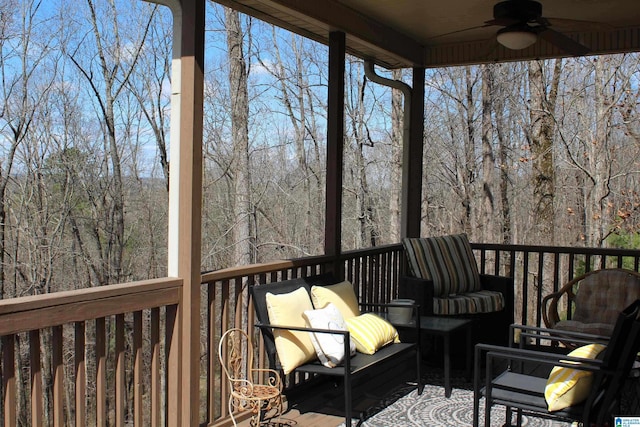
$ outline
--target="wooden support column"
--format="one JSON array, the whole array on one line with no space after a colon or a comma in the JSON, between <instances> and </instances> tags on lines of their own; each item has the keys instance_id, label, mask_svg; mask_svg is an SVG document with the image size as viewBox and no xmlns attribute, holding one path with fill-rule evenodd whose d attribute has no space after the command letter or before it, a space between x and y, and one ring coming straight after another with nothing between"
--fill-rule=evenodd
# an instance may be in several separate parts
<instances>
[{"instance_id":1,"label":"wooden support column","mask_svg":"<svg viewBox=\"0 0 640 427\"><path fill-rule=\"evenodd\" d=\"M175 313L168 313L167 322L174 321L168 326L167 361L169 373L167 383L167 425L172 426L199 426L199 396L200 320L202 173L203 92L204 68L205 0L156 0L172 9L174 22L172 76L169 214L168 247L168 276L181 278L183 282L181 301Z\"/></svg>"},{"instance_id":2,"label":"wooden support column","mask_svg":"<svg viewBox=\"0 0 640 427\"><path fill-rule=\"evenodd\" d=\"M413 95L411 99L411 114L409 144L403 147L402 195L401 220L401 237L420 237L420 231L422 212L423 153L424 127L424 97L425 69L417 66L413 71Z\"/></svg>"},{"instance_id":3,"label":"wooden support column","mask_svg":"<svg viewBox=\"0 0 640 427\"><path fill-rule=\"evenodd\" d=\"M337 258L341 252L342 204L343 164L344 130L344 79L345 73L346 39L345 34L341 32L331 32L329 40L329 71L328 94L328 120L327 125L326 194L325 233L325 254L336 257L333 268L334 272L338 278L342 276L341 266Z\"/></svg>"}]
</instances>

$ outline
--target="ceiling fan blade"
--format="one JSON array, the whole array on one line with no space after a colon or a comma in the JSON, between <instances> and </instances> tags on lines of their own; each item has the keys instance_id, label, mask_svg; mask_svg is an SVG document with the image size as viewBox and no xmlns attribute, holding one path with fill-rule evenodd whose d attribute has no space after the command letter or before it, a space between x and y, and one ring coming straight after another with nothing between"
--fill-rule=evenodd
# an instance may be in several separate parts
<instances>
[{"instance_id":1,"label":"ceiling fan blade","mask_svg":"<svg viewBox=\"0 0 640 427\"><path fill-rule=\"evenodd\" d=\"M567 36L549 28L539 30L538 35L545 40L561 49L567 53L578 56L583 56L589 53L590 49Z\"/></svg>"},{"instance_id":2,"label":"ceiling fan blade","mask_svg":"<svg viewBox=\"0 0 640 427\"><path fill-rule=\"evenodd\" d=\"M427 40L431 40L456 34L464 32L473 30L488 27L492 25L483 24L485 25L481 25L462 29L442 34L427 38Z\"/></svg>"},{"instance_id":3,"label":"ceiling fan blade","mask_svg":"<svg viewBox=\"0 0 640 427\"><path fill-rule=\"evenodd\" d=\"M495 18L491 20L485 21L485 26L509 26L521 22L517 19L508 17L501 17L499 18Z\"/></svg>"},{"instance_id":4,"label":"ceiling fan blade","mask_svg":"<svg viewBox=\"0 0 640 427\"><path fill-rule=\"evenodd\" d=\"M578 20L562 18L548 17L546 18L540 18L547 22L545 22L546 25L558 28L563 31L590 31L594 30L599 31L610 31L614 29L614 26L606 23L589 21Z\"/></svg>"}]
</instances>

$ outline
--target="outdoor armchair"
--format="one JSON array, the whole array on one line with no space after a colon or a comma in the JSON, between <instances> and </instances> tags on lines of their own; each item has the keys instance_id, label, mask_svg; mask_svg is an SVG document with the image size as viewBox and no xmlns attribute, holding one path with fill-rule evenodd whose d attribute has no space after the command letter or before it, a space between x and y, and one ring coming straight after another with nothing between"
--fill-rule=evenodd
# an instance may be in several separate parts
<instances>
[{"instance_id":1,"label":"outdoor armchair","mask_svg":"<svg viewBox=\"0 0 640 427\"><path fill-rule=\"evenodd\" d=\"M399 297L413 299L419 304L423 315L440 316L453 316L474 319L474 341L504 345L508 342L509 325L514 322L514 285L513 278L500 276L479 274L476 261L466 234L458 234L423 238L403 238L403 245L411 275L402 277L399 284Z\"/></svg>"},{"instance_id":2,"label":"outdoor armchair","mask_svg":"<svg viewBox=\"0 0 640 427\"><path fill-rule=\"evenodd\" d=\"M640 300L636 300L619 314L612 334L605 346L599 338L590 344L578 348L567 355L549 351L542 351L480 344L476 345L474 381L474 411L473 426L478 427L480 423L480 399L485 398L484 418L486 427L491 426L491 408L495 405L506 406L506 425L511 425L512 409L517 411L517 426L521 425L523 415L553 419L565 422L581 422L584 426L612 424L612 413L617 413L620 391L628 377L640 347ZM527 330L526 334L543 333L545 337L552 337L557 331L547 329ZM577 333L573 338L577 341L588 342L588 335ZM485 380L481 380L482 371L481 360L486 360ZM539 373L541 367L547 368L544 372L552 371L545 376Z\"/></svg>"},{"instance_id":3,"label":"outdoor armchair","mask_svg":"<svg viewBox=\"0 0 640 427\"><path fill-rule=\"evenodd\" d=\"M640 297L640 273L631 270L615 268L595 270L576 277L561 287L558 291L545 296L542 301L542 316L546 327L564 331L572 331L607 336L611 335L618 315L624 308ZM571 348L576 348L570 340L562 340L563 344Z\"/></svg>"}]
</instances>

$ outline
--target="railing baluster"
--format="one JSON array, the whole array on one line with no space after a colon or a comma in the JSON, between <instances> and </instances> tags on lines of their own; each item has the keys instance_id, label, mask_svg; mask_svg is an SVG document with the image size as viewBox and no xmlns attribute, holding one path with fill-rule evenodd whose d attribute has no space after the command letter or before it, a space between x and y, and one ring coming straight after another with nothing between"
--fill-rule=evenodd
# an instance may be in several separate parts
<instances>
[{"instance_id":1,"label":"railing baluster","mask_svg":"<svg viewBox=\"0 0 640 427\"><path fill-rule=\"evenodd\" d=\"M552 291L555 292L559 289L559 284L560 262L560 256L559 252L554 254L553 263L553 284Z\"/></svg>"},{"instance_id":2,"label":"railing baluster","mask_svg":"<svg viewBox=\"0 0 640 427\"><path fill-rule=\"evenodd\" d=\"M166 307L165 346L166 386L164 408L165 423L169 427L178 427L180 424L180 412L179 401L176 397L182 381L180 370L179 347L180 347L179 332L179 305L171 305Z\"/></svg>"},{"instance_id":3,"label":"railing baluster","mask_svg":"<svg viewBox=\"0 0 640 427\"><path fill-rule=\"evenodd\" d=\"M134 415L133 413L134 426L143 426L143 389L142 385L143 379L142 375L143 367L143 315L142 311L136 311L133 315L133 354L134 358L133 363L134 395L133 404Z\"/></svg>"},{"instance_id":4,"label":"railing baluster","mask_svg":"<svg viewBox=\"0 0 640 427\"><path fill-rule=\"evenodd\" d=\"M52 327L52 357L53 379L53 423L54 427L64 427L64 383L63 338L63 328L61 325Z\"/></svg>"},{"instance_id":5,"label":"railing baluster","mask_svg":"<svg viewBox=\"0 0 640 427\"><path fill-rule=\"evenodd\" d=\"M206 394L207 402L207 419L214 419L216 412L216 398L215 394L216 386L215 375L218 365L215 353L217 343L219 338L216 333L216 312L215 307L216 301L214 284L210 283L206 285L207 293L207 327L206 334L208 346L211 351L206 352L207 364L206 380L207 382Z\"/></svg>"},{"instance_id":6,"label":"railing baluster","mask_svg":"<svg viewBox=\"0 0 640 427\"><path fill-rule=\"evenodd\" d=\"M523 255L523 265L522 290L521 295L522 303L522 314L521 312L522 320L522 324L528 324L528 280L529 276L528 272L529 264L529 252L525 251Z\"/></svg>"},{"instance_id":7,"label":"railing baluster","mask_svg":"<svg viewBox=\"0 0 640 427\"><path fill-rule=\"evenodd\" d=\"M3 395L4 423L5 426L13 426L17 425L17 412L16 403L17 393L16 389L15 356L15 335L2 336L2 347L3 357L2 376L4 396Z\"/></svg>"},{"instance_id":8,"label":"railing baluster","mask_svg":"<svg viewBox=\"0 0 640 427\"><path fill-rule=\"evenodd\" d=\"M75 377L75 414L76 426L88 425L86 418L86 374L85 351L85 322L76 322L74 326L74 333L75 353L74 357Z\"/></svg>"},{"instance_id":9,"label":"railing baluster","mask_svg":"<svg viewBox=\"0 0 640 427\"><path fill-rule=\"evenodd\" d=\"M150 320L150 335L151 357L150 367L151 369L151 389L150 414L152 427L160 426L161 422L161 388L160 373L161 367L160 354L160 308L156 307L151 309Z\"/></svg>"},{"instance_id":10,"label":"railing baluster","mask_svg":"<svg viewBox=\"0 0 640 427\"><path fill-rule=\"evenodd\" d=\"M116 357L115 380L115 410L116 416L115 421L116 427L123 427L125 418L125 365L124 342L124 314L119 314L115 316L115 353Z\"/></svg>"},{"instance_id":11,"label":"railing baluster","mask_svg":"<svg viewBox=\"0 0 640 427\"><path fill-rule=\"evenodd\" d=\"M31 381L31 426L39 426L44 424L43 417L43 398L42 377L40 339L40 330L33 330L29 332L29 337Z\"/></svg>"},{"instance_id":12,"label":"railing baluster","mask_svg":"<svg viewBox=\"0 0 640 427\"><path fill-rule=\"evenodd\" d=\"M538 270L537 275L538 277L536 291L536 307L539 308L541 305L542 297L544 289L544 281L545 261L544 252L540 251L538 254ZM541 323L541 314L540 310L536 308L535 317L535 325L540 327Z\"/></svg>"},{"instance_id":13,"label":"railing baluster","mask_svg":"<svg viewBox=\"0 0 640 427\"><path fill-rule=\"evenodd\" d=\"M100 427L106 427L107 422L106 415L107 401L106 388L106 345L105 318L102 317L95 320L96 329L95 334L96 380L96 424Z\"/></svg>"}]
</instances>

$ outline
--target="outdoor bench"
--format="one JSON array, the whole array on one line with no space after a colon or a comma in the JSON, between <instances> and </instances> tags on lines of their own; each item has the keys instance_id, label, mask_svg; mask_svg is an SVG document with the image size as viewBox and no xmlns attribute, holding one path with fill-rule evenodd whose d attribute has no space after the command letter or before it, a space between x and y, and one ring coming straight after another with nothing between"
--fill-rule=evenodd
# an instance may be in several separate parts
<instances>
[{"instance_id":1,"label":"outdoor bench","mask_svg":"<svg viewBox=\"0 0 640 427\"><path fill-rule=\"evenodd\" d=\"M267 300L267 294L278 295L290 294L302 288L310 295L313 286L330 287L339 283L331 274L313 276L293 279L266 284L259 284L251 286L250 290L258 321L257 326L260 330L263 337L270 368L282 373L283 376L288 373L284 371L276 346L276 340L274 334L278 331L301 331L318 334L341 334L345 357L343 362L334 367L328 367L324 365L316 358L301 364L290 370L289 374L296 373L331 376L342 379L344 394L345 425L351 427L352 405L352 388L353 380L365 373L383 373L387 362L397 363L401 359L414 356L416 364L416 378L418 394L422 392L420 369L421 359L419 342L406 343L402 342L393 342L378 349L372 354L366 354L359 352L350 357L350 332L333 329L319 328L313 328L305 326L278 325L270 324ZM370 308L375 307L377 312L384 312L388 307L399 306L396 304L368 304L359 306ZM411 305L415 318L419 318L419 306ZM416 332L419 341L420 333L420 322L415 322ZM300 309L293 303L290 310Z\"/></svg>"}]
</instances>

